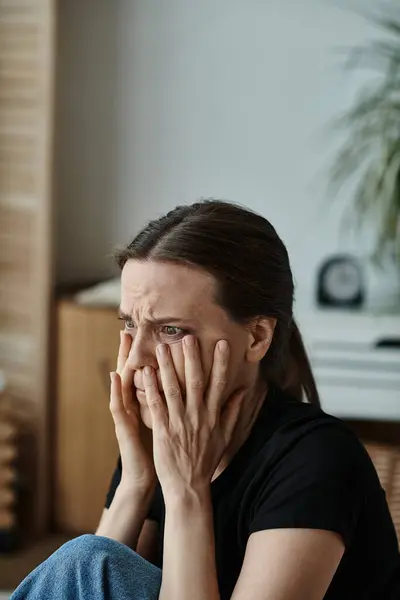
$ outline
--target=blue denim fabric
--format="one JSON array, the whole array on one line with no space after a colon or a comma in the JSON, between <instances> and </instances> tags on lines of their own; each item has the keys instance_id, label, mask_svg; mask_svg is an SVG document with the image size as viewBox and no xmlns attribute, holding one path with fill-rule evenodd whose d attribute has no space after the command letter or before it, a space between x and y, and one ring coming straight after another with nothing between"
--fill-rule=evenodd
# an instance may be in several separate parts
<instances>
[{"instance_id":1,"label":"blue denim fabric","mask_svg":"<svg viewBox=\"0 0 400 600\"><path fill-rule=\"evenodd\" d=\"M151 600L158 600L161 583L161 570L144 559L126 546L108 538L92 535L84 535L65 544L32 572L20 585L9 600Z\"/></svg>"}]
</instances>

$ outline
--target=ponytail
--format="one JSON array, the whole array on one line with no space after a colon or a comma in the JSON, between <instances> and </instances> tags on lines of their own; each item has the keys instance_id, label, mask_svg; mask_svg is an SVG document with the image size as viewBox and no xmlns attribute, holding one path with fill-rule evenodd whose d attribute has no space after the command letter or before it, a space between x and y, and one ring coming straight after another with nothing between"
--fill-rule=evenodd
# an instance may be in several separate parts
<instances>
[{"instance_id":1,"label":"ponytail","mask_svg":"<svg viewBox=\"0 0 400 600\"><path fill-rule=\"evenodd\" d=\"M294 319L292 319L291 326L291 331L289 341L289 358L285 381L283 388L299 400L302 401L305 395L308 403L320 406L320 400L315 380L305 346L299 329Z\"/></svg>"},{"instance_id":2,"label":"ponytail","mask_svg":"<svg viewBox=\"0 0 400 600\"><path fill-rule=\"evenodd\" d=\"M305 399L309 403L320 407L320 400L315 380L306 350L298 326L292 317L289 324L283 320L277 319L271 346L261 362L261 372L266 381L275 385L290 396L302 403Z\"/></svg>"}]
</instances>

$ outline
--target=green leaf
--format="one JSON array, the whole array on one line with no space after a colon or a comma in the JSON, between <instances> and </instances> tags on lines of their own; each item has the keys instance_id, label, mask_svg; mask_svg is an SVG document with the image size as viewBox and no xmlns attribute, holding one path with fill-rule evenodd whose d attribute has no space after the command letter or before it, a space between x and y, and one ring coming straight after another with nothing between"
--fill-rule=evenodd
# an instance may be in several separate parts
<instances>
[{"instance_id":1,"label":"green leaf","mask_svg":"<svg viewBox=\"0 0 400 600\"><path fill-rule=\"evenodd\" d=\"M335 196L343 185L353 183L354 187L351 208L345 212L343 224L346 228L353 227L360 228L373 225L376 232L376 242L373 256L375 260L382 261L385 256L394 252L400 263L400 11L395 15L374 16L374 22L383 29L388 39L375 40L365 47L355 46L349 53L345 68L359 68L363 66L379 66L383 77L360 89L352 106L331 124L331 129L336 132L340 130L346 131L347 139L335 156L329 174L329 193Z\"/></svg>"}]
</instances>

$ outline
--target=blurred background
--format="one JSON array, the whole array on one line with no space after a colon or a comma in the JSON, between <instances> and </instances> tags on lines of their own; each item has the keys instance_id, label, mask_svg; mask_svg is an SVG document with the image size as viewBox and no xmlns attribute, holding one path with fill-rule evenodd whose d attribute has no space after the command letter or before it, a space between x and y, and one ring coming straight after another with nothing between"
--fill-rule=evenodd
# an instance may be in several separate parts
<instances>
[{"instance_id":1,"label":"blurred background","mask_svg":"<svg viewBox=\"0 0 400 600\"><path fill-rule=\"evenodd\" d=\"M268 217L287 245L296 281L296 315L311 355L325 410L347 420L367 446L375 462L400 530L400 2L327 0L167 0L0 0L0 373L0 590L10 590L65 539L95 529L118 453L108 406L108 372L113 369L118 345L118 274L110 256L115 244L127 243L148 220L180 204L211 196L236 201Z\"/></svg>"}]
</instances>

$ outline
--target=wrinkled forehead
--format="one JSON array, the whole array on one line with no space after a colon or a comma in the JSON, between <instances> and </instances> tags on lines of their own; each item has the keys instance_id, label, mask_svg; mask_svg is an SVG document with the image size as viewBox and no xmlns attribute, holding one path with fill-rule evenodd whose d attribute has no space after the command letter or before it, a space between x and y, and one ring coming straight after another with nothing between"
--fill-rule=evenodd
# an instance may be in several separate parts
<instances>
[{"instance_id":1,"label":"wrinkled forehead","mask_svg":"<svg viewBox=\"0 0 400 600\"><path fill-rule=\"evenodd\" d=\"M124 267L121 276L121 309L128 314L134 309L154 313L164 313L177 314L183 318L211 309L216 306L214 298L215 294L215 282L213 277L200 269L194 267L164 262L128 260ZM157 314L151 316L163 316Z\"/></svg>"}]
</instances>

